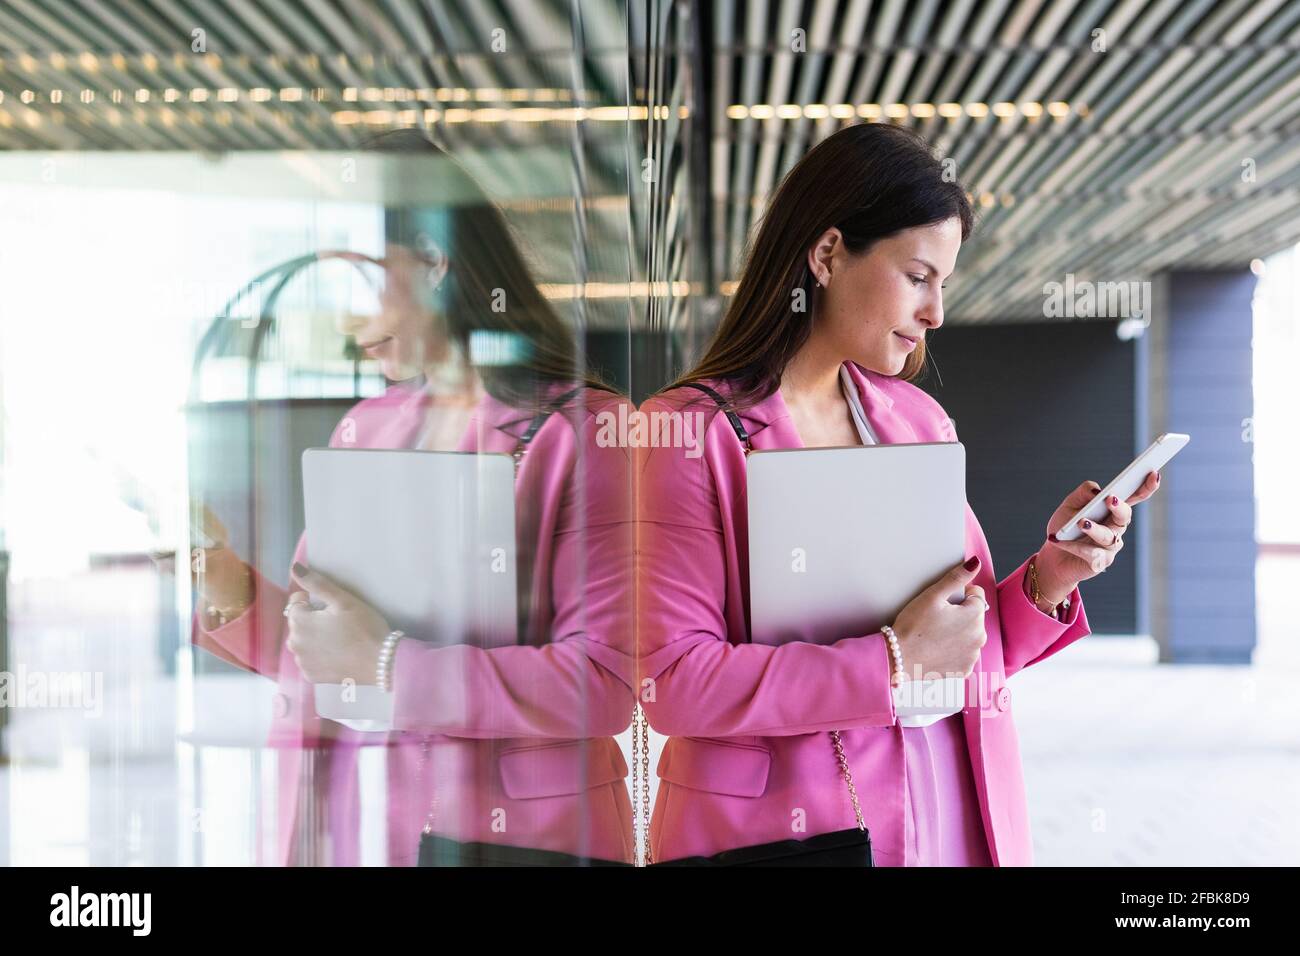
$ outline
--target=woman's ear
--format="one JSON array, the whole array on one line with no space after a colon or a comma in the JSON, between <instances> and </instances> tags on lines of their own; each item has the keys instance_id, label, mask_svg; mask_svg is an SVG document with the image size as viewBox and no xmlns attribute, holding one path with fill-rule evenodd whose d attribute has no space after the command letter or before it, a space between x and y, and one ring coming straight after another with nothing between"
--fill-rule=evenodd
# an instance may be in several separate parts
<instances>
[{"instance_id":1,"label":"woman's ear","mask_svg":"<svg viewBox=\"0 0 1300 956\"><path fill-rule=\"evenodd\" d=\"M449 265L449 260L442 246L426 233L422 232L416 236L415 243L416 249L426 264L428 289L432 290L440 286L447 273Z\"/></svg>"},{"instance_id":2,"label":"woman's ear","mask_svg":"<svg viewBox=\"0 0 1300 956\"><path fill-rule=\"evenodd\" d=\"M835 252L842 242L842 233L835 227L831 227L820 236L809 250L808 255L808 266L814 279L818 286L825 287L830 281L832 274L832 264Z\"/></svg>"}]
</instances>

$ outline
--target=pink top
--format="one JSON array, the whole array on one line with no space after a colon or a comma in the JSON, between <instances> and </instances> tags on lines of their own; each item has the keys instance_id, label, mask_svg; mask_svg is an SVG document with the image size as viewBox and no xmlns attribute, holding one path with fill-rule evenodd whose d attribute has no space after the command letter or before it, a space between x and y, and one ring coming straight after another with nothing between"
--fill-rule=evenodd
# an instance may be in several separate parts
<instances>
[{"instance_id":1,"label":"pink top","mask_svg":"<svg viewBox=\"0 0 1300 956\"><path fill-rule=\"evenodd\" d=\"M992 866L984 833L965 734L959 713L925 726L901 728L904 742L904 866ZM841 384L862 444L877 444L856 388L846 366L841 366Z\"/></svg>"},{"instance_id":2,"label":"pink top","mask_svg":"<svg viewBox=\"0 0 1300 956\"><path fill-rule=\"evenodd\" d=\"M905 746L905 769L904 866L992 866L980 816L969 753L959 714L942 719L926 727L901 727Z\"/></svg>"}]
</instances>

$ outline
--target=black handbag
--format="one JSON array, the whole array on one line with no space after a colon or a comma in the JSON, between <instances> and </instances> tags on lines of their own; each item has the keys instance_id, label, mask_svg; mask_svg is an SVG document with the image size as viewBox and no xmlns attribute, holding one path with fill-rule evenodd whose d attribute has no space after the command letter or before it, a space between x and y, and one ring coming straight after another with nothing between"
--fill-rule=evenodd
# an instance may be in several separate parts
<instances>
[{"instance_id":1,"label":"black handbag","mask_svg":"<svg viewBox=\"0 0 1300 956\"><path fill-rule=\"evenodd\" d=\"M563 852L537 849L482 842L466 842L458 841L429 832L423 832L420 840L418 866L425 867L560 867L583 866L632 866L628 863L580 856Z\"/></svg>"},{"instance_id":2,"label":"black handbag","mask_svg":"<svg viewBox=\"0 0 1300 956\"><path fill-rule=\"evenodd\" d=\"M872 867L870 840L865 831L852 828L818 835L802 840L791 839L726 850L712 856L696 856L649 864L658 867Z\"/></svg>"},{"instance_id":3,"label":"black handbag","mask_svg":"<svg viewBox=\"0 0 1300 956\"><path fill-rule=\"evenodd\" d=\"M436 799L431 804L420 838L417 866L424 867L559 867L582 866L633 866L629 863L581 856L564 852L476 841L459 841L434 833L433 826L437 806ZM525 433L520 438L512 455L517 476L520 463L529 443L551 412L557 410L582 390L580 386L564 394L535 415ZM425 737L421 766L421 779L428 761L430 738Z\"/></svg>"},{"instance_id":4,"label":"black handbag","mask_svg":"<svg viewBox=\"0 0 1300 956\"><path fill-rule=\"evenodd\" d=\"M645 865L665 867L804 867L808 866L869 867L874 866L870 838L838 731L829 731L842 776L849 792L857 823L856 827L815 835L802 840L788 839L730 849L710 856L694 856L656 863L652 861L649 842L648 725L639 702L633 736L633 790L637 797L638 819L642 828L642 849ZM717 391L700 383L685 383L708 394L724 412L743 447L746 457L753 449L752 442L740 419ZM640 788L636 783L639 770Z\"/></svg>"},{"instance_id":5,"label":"black handbag","mask_svg":"<svg viewBox=\"0 0 1300 956\"><path fill-rule=\"evenodd\" d=\"M631 867L632 863L576 855L565 852L478 841L459 841L434 833L432 829L436 810L436 799L431 806L421 833L418 850L417 867L553 867L614 866ZM424 764L428 761L429 737L424 742Z\"/></svg>"}]
</instances>

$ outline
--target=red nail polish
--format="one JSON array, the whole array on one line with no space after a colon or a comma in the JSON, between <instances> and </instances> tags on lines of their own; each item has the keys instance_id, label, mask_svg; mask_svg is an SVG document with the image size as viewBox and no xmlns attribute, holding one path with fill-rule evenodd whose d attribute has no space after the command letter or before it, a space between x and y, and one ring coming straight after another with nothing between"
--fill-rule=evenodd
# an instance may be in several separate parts
<instances>
[{"instance_id":1,"label":"red nail polish","mask_svg":"<svg viewBox=\"0 0 1300 956\"><path fill-rule=\"evenodd\" d=\"M1080 522L1082 528L1086 530L1091 528L1092 523L1089 519L1085 519Z\"/></svg>"},{"instance_id":2,"label":"red nail polish","mask_svg":"<svg viewBox=\"0 0 1300 956\"><path fill-rule=\"evenodd\" d=\"M1109 503L1114 506L1117 506L1119 502L1117 496L1112 495L1109 499Z\"/></svg>"},{"instance_id":3,"label":"red nail polish","mask_svg":"<svg viewBox=\"0 0 1300 956\"><path fill-rule=\"evenodd\" d=\"M1160 472L1156 472L1156 483L1159 484L1161 477Z\"/></svg>"},{"instance_id":4,"label":"red nail polish","mask_svg":"<svg viewBox=\"0 0 1300 956\"><path fill-rule=\"evenodd\" d=\"M1055 532L1049 534L1048 539L1054 542L1058 542L1059 540Z\"/></svg>"},{"instance_id":5,"label":"red nail polish","mask_svg":"<svg viewBox=\"0 0 1300 956\"><path fill-rule=\"evenodd\" d=\"M967 561L963 565L966 571L973 571L978 567L980 560L978 556L973 556Z\"/></svg>"}]
</instances>

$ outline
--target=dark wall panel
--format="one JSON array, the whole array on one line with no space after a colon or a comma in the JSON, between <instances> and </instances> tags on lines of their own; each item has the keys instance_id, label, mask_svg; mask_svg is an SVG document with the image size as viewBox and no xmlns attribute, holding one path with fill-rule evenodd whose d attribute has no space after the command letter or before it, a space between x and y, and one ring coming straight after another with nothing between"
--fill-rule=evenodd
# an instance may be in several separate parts
<instances>
[{"instance_id":1,"label":"dark wall panel","mask_svg":"<svg viewBox=\"0 0 1300 956\"><path fill-rule=\"evenodd\" d=\"M1189 433L1193 439L1170 467L1161 491L1164 520L1155 546L1157 582L1154 618L1163 661L1249 664L1256 640L1255 510L1252 444L1243 440L1243 421L1253 414L1252 300L1257 278L1247 270L1232 272L1174 272L1167 277L1168 318L1155 341L1163 386L1155 404L1156 429Z\"/></svg>"},{"instance_id":2,"label":"dark wall panel","mask_svg":"<svg viewBox=\"0 0 1300 956\"><path fill-rule=\"evenodd\" d=\"M945 325L933 334L929 372L917 383L944 405L968 454L968 497L989 541L999 578L1042 545L1050 515L1072 489L1089 478L1104 485L1146 445L1149 436L1136 434L1136 350L1133 343L1118 340L1112 320L994 325ZM1126 537L1124 549L1110 570L1080 586L1093 633L1131 634L1139 630L1136 594L1141 549L1135 527ZM1139 507L1134 521L1144 520Z\"/></svg>"}]
</instances>

